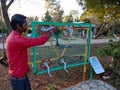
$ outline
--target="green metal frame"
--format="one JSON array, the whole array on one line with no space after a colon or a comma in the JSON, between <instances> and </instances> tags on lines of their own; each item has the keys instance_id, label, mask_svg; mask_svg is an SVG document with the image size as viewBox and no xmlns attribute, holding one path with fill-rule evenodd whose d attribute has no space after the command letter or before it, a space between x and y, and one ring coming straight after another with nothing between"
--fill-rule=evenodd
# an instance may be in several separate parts
<instances>
[{"instance_id":1,"label":"green metal frame","mask_svg":"<svg viewBox=\"0 0 120 90\"><path fill-rule=\"evenodd\" d=\"M91 40L92 36L91 37L92 33L92 24L90 23L85 23L79 22L75 23L74 22L72 23L55 22L32 22L32 37L35 38L36 38L35 35L36 31L35 33L35 27L38 25L48 25L53 26L51 25L58 26L78 26L85 27L89 28L88 37L88 41L87 45L88 43L87 48L88 49L87 52L88 50L87 55L87 61L86 62L82 62L75 64L68 65L67 68L70 68L76 66L91 64L89 63L90 53ZM37 69L36 53L36 48L34 45L33 50L33 60L34 58L33 63L33 70L34 74L38 74L37 75L46 73L47 71L48 70L43 70L38 72ZM51 68L50 70L51 72L54 71L60 70L64 68L61 66L59 66L55 68ZM92 67L90 70L90 79L92 79Z\"/></svg>"}]
</instances>

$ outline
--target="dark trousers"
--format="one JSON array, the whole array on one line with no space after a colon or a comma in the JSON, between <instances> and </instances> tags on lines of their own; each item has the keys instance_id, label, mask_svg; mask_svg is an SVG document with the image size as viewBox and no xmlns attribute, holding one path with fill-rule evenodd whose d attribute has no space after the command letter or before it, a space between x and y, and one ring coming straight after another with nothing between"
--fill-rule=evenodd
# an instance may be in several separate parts
<instances>
[{"instance_id":1,"label":"dark trousers","mask_svg":"<svg viewBox=\"0 0 120 90\"><path fill-rule=\"evenodd\" d=\"M29 80L27 76L19 78L14 77L10 76L10 81L12 89L13 90L31 90L31 86Z\"/></svg>"}]
</instances>

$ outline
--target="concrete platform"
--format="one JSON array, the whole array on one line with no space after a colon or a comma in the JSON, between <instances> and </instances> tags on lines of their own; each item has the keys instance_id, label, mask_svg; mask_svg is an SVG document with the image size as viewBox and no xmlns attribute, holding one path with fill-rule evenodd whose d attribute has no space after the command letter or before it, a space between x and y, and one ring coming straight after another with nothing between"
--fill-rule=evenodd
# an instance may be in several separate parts
<instances>
[{"instance_id":1,"label":"concrete platform","mask_svg":"<svg viewBox=\"0 0 120 90\"><path fill-rule=\"evenodd\" d=\"M116 88L109 84L100 80L89 80L79 83L78 84L71 87L65 88L61 90L118 90Z\"/></svg>"}]
</instances>

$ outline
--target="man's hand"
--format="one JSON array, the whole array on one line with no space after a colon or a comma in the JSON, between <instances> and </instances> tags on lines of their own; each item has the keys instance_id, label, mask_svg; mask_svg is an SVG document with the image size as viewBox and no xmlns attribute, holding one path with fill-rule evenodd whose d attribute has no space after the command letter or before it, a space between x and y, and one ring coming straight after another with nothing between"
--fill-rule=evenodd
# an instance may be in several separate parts
<instances>
[{"instance_id":1,"label":"man's hand","mask_svg":"<svg viewBox=\"0 0 120 90\"><path fill-rule=\"evenodd\" d=\"M58 27L55 27L47 33L49 37L53 34L57 32L59 30Z\"/></svg>"},{"instance_id":2,"label":"man's hand","mask_svg":"<svg viewBox=\"0 0 120 90\"><path fill-rule=\"evenodd\" d=\"M59 30L58 27L54 27L50 32L53 34L57 32Z\"/></svg>"}]
</instances>

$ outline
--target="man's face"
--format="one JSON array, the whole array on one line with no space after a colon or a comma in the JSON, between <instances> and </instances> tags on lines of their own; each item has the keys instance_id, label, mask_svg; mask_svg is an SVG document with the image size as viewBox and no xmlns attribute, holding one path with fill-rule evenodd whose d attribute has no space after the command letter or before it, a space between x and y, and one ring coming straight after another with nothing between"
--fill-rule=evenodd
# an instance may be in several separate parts
<instances>
[{"instance_id":1,"label":"man's face","mask_svg":"<svg viewBox=\"0 0 120 90\"><path fill-rule=\"evenodd\" d=\"M23 30L23 32L27 32L26 31L28 27L28 23L26 19L25 20L25 21L22 26Z\"/></svg>"},{"instance_id":2,"label":"man's face","mask_svg":"<svg viewBox=\"0 0 120 90\"><path fill-rule=\"evenodd\" d=\"M23 26L17 25L17 29L18 29L20 33L25 32L26 32L27 28L28 28L28 24L26 19L25 19L23 24L21 25Z\"/></svg>"}]
</instances>

